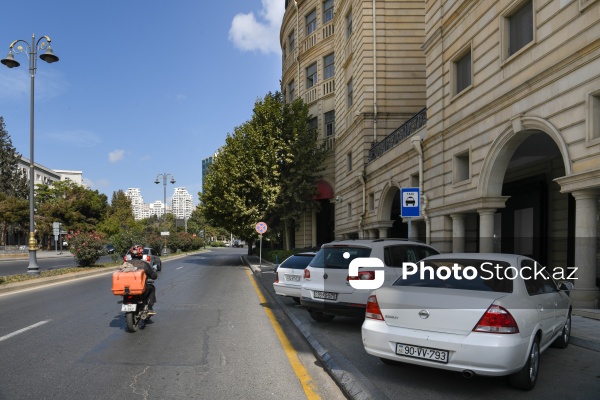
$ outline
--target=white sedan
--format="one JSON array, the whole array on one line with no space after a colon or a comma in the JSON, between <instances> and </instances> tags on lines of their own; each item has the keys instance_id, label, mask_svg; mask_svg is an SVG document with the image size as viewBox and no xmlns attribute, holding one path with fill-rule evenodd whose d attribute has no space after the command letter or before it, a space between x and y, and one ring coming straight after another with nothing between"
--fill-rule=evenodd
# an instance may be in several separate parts
<instances>
[{"instance_id":1,"label":"white sedan","mask_svg":"<svg viewBox=\"0 0 600 400\"><path fill-rule=\"evenodd\" d=\"M301 253L298 253L287 258L275 269L275 281L273 285L276 294L283 296L287 296L292 297L295 302L299 304L300 300L301 288L303 280L304 270L309 264L316 254L315 252L305 252Z\"/></svg>"},{"instance_id":2,"label":"white sedan","mask_svg":"<svg viewBox=\"0 0 600 400\"><path fill-rule=\"evenodd\" d=\"M362 326L362 340L366 352L379 358L386 364L401 362L460 372L468 378L475 375L496 376L509 375L509 383L518 389L531 390L537 381L540 354L550 346L566 348L569 342L571 323L571 305L568 295L573 286L570 282L556 283L549 270L528 257L506 254L454 253L427 257L418 265L407 265L404 274L391 286L374 290L368 301L365 320Z\"/></svg>"}]
</instances>

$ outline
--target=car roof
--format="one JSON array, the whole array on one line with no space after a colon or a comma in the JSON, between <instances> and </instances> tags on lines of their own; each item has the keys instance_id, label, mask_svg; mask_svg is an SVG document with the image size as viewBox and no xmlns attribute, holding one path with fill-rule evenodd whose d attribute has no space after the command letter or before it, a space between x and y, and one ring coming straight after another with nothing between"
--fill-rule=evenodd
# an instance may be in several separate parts
<instances>
[{"instance_id":1,"label":"car roof","mask_svg":"<svg viewBox=\"0 0 600 400\"><path fill-rule=\"evenodd\" d=\"M298 253L291 255L294 256L310 256L314 257L316 254L316 252L300 252L302 253Z\"/></svg>"},{"instance_id":2,"label":"car roof","mask_svg":"<svg viewBox=\"0 0 600 400\"><path fill-rule=\"evenodd\" d=\"M322 245L322 248L333 247L343 245L350 245L348 246L356 245L368 247L373 247L374 244L380 243L389 244L394 243L398 244L399 243L416 244L430 246L425 243L418 240L413 239L399 238L381 238L379 239L350 239L335 241L328 243Z\"/></svg>"},{"instance_id":3,"label":"car roof","mask_svg":"<svg viewBox=\"0 0 600 400\"><path fill-rule=\"evenodd\" d=\"M444 260L453 259L478 260L489 260L498 261L513 262L520 258L530 258L522 255L503 253L440 253L442 254L433 255L425 258L423 261L429 260L440 259Z\"/></svg>"}]
</instances>

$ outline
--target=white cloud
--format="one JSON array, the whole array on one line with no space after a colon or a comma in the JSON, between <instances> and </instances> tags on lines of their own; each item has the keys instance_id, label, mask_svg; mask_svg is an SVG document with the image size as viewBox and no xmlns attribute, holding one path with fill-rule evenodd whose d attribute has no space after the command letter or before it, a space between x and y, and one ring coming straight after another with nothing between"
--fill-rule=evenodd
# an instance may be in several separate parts
<instances>
[{"instance_id":1,"label":"white cloud","mask_svg":"<svg viewBox=\"0 0 600 400\"><path fill-rule=\"evenodd\" d=\"M93 190L97 190L101 188L104 188L109 187L110 183L108 180L104 179L99 179L99 180L95 182L88 178L83 177L85 178L81 179L83 180L83 184L87 187Z\"/></svg>"},{"instance_id":2,"label":"white cloud","mask_svg":"<svg viewBox=\"0 0 600 400\"><path fill-rule=\"evenodd\" d=\"M234 44L238 48L244 51L252 51L257 50L264 53L280 53L279 35L281 22L284 14L284 2L281 0L262 0L262 9L259 13L261 17L260 22L255 16L253 12L246 14L237 14L233 19L229 33L229 38Z\"/></svg>"},{"instance_id":3,"label":"white cloud","mask_svg":"<svg viewBox=\"0 0 600 400\"><path fill-rule=\"evenodd\" d=\"M115 163L123 159L125 154L125 151L121 149L119 149L109 152L108 156L109 160L111 163Z\"/></svg>"}]
</instances>

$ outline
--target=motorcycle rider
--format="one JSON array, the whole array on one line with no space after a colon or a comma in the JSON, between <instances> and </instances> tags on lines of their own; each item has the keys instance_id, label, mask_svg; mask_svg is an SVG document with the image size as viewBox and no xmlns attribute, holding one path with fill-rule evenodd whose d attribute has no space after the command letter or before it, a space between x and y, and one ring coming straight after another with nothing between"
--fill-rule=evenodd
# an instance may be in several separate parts
<instances>
[{"instance_id":1,"label":"motorcycle rider","mask_svg":"<svg viewBox=\"0 0 600 400\"><path fill-rule=\"evenodd\" d=\"M146 279L157 279L158 276L154 268L147 262L143 260L143 247L140 245L133 245L129 250L125 258L126 261L134 266L145 270L146 275ZM146 282L146 290L144 295L148 303L148 317L157 314L153 309L153 304L156 303L155 286L147 281Z\"/></svg>"}]
</instances>

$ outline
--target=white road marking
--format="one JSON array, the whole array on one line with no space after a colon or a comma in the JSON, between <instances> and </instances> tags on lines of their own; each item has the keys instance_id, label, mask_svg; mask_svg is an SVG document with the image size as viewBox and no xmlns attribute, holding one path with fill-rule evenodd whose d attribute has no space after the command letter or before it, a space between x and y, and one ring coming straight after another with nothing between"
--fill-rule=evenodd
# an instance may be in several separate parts
<instances>
[{"instance_id":1,"label":"white road marking","mask_svg":"<svg viewBox=\"0 0 600 400\"><path fill-rule=\"evenodd\" d=\"M182 267L184 266L179 266L181 267L176 268L176 270L184 268Z\"/></svg>"},{"instance_id":2,"label":"white road marking","mask_svg":"<svg viewBox=\"0 0 600 400\"><path fill-rule=\"evenodd\" d=\"M16 331L4 336L0 337L0 342L32 329L38 327L47 323L51 321L52 320L48 320L44 321L41 321L37 323Z\"/></svg>"}]
</instances>

